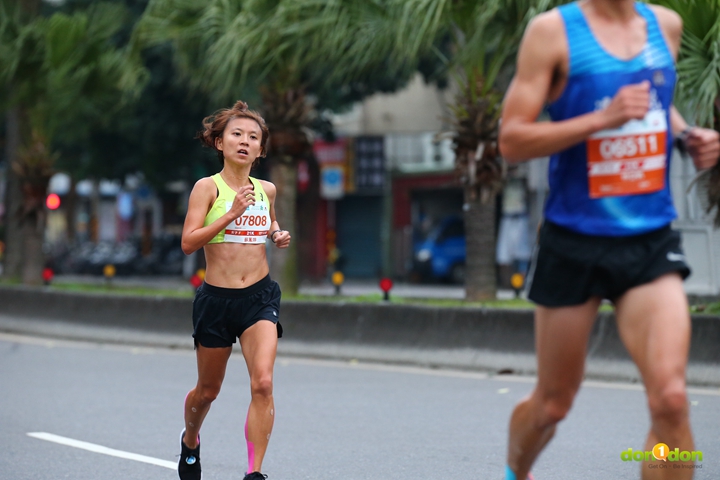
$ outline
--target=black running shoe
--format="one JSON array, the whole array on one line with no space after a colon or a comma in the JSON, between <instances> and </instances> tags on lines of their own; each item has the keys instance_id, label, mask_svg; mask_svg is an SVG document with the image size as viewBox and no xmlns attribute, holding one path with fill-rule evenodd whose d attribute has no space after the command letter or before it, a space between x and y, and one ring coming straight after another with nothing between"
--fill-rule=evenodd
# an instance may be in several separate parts
<instances>
[{"instance_id":1,"label":"black running shoe","mask_svg":"<svg viewBox=\"0 0 720 480\"><path fill-rule=\"evenodd\" d=\"M183 429L180 436L181 452L178 464L178 472L180 480L201 480L200 447L199 442L196 448L191 449L185 445L183 440L185 435L185 430Z\"/></svg>"},{"instance_id":2,"label":"black running shoe","mask_svg":"<svg viewBox=\"0 0 720 480\"><path fill-rule=\"evenodd\" d=\"M256 471L256 472L249 473L245 476L243 480L263 480L267 479L267 475L265 475L261 473Z\"/></svg>"}]
</instances>

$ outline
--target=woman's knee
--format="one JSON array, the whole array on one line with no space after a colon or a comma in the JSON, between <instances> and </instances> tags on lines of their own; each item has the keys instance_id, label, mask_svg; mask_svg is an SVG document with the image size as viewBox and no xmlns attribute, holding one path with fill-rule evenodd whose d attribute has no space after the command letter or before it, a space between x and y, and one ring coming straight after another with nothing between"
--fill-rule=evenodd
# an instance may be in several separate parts
<instances>
[{"instance_id":1,"label":"woman's knee","mask_svg":"<svg viewBox=\"0 0 720 480\"><path fill-rule=\"evenodd\" d=\"M273 384L272 373L269 372L265 373L261 373L251 376L251 394L254 396L267 397L272 396L273 390Z\"/></svg>"},{"instance_id":2,"label":"woman's knee","mask_svg":"<svg viewBox=\"0 0 720 480\"><path fill-rule=\"evenodd\" d=\"M220 392L221 388L221 384L199 384L196 388L195 394L197 399L204 404L208 404L213 402L218 396Z\"/></svg>"}]
</instances>

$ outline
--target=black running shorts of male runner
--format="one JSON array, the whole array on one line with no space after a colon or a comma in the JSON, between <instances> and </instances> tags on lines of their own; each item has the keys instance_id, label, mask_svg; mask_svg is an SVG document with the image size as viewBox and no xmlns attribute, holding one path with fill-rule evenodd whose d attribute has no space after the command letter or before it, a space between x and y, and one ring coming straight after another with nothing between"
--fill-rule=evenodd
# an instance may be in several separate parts
<instances>
[{"instance_id":1,"label":"black running shorts of male runner","mask_svg":"<svg viewBox=\"0 0 720 480\"><path fill-rule=\"evenodd\" d=\"M537 304L548 307L559 307L583 304L593 296L597 296L614 301L634 287L648 283L670 272L678 272L684 280L691 274L681 247L681 235L668 226L646 233L634 236L618 237L591 236L577 233L547 221L542 226L528 274L527 286L529 299Z\"/></svg>"},{"instance_id":2,"label":"black running shorts of male runner","mask_svg":"<svg viewBox=\"0 0 720 480\"><path fill-rule=\"evenodd\" d=\"M245 330L259 321L266 320L271 321L277 325L278 338L282 337L282 327L279 322L281 292L277 283L270 279L269 275L247 288L238 289L230 288L223 288L203 283L197 291L193 304L193 323L194 331L193 335L196 349L198 344L208 348L231 347Z\"/></svg>"}]
</instances>

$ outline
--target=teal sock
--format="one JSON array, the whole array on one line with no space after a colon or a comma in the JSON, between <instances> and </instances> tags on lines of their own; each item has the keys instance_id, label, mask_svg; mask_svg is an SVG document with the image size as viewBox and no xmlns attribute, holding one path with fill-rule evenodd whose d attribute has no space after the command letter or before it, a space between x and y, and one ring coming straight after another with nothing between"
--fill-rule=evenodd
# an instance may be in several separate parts
<instances>
[{"instance_id":1,"label":"teal sock","mask_svg":"<svg viewBox=\"0 0 720 480\"><path fill-rule=\"evenodd\" d=\"M506 465L505 474L505 480L517 480L515 473L512 471L508 465Z\"/></svg>"}]
</instances>

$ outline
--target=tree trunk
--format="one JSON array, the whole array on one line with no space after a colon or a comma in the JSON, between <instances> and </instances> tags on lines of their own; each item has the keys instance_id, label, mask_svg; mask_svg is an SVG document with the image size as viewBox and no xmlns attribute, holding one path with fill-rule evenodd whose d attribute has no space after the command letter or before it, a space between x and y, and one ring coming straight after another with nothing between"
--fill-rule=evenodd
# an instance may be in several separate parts
<instances>
[{"instance_id":1,"label":"tree trunk","mask_svg":"<svg viewBox=\"0 0 720 480\"><path fill-rule=\"evenodd\" d=\"M42 201L44 200L45 194L40 199L36 198L30 200L26 197L25 202L32 202L27 206L33 210L29 212L25 212L23 220L22 230L22 234L24 242L25 252L22 275L23 284L30 285L41 285L43 282L42 273L45 266L45 255L43 250L43 246L45 226L45 214Z\"/></svg>"},{"instance_id":2,"label":"tree trunk","mask_svg":"<svg viewBox=\"0 0 720 480\"><path fill-rule=\"evenodd\" d=\"M22 193L22 203L20 215L21 231L24 247L22 274L23 283L30 284L42 284L42 273L45 263L43 248L46 221L45 202L49 181L54 172L52 166L55 159L49 149L47 139L36 131L32 131L31 139L23 144L18 153L16 162L11 165L18 177Z\"/></svg>"},{"instance_id":3,"label":"tree trunk","mask_svg":"<svg viewBox=\"0 0 720 480\"><path fill-rule=\"evenodd\" d=\"M270 179L278 189L275 204L275 212L280 228L289 231L293 239L288 249L272 249L270 256L270 272L286 294L297 295L299 284L297 254L297 245L299 238L299 232L295 226L295 220L297 197L297 165L299 159L306 158L311 151L308 137L304 130L309 124L309 107L302 87L289 85L280 81L260 89L263 105L264 117L270 130L270 134L267 146L270 160Z\"/></svg>"},{"instance_id":4,"label":"tree trunk","mask_svg":"<svg viewBox=\"0 0 720 480\"><path fill-rule=\"evenodd\" d=\"M29 199L24 180L14 170L14 166L18 161L19 150L22 144L22 137L27 121L21 106L11 107L7 114L7 135L6 158L8 163L7 226L6 244L7 248L4 276L11 279L18 279L22 277L23 283L38 284L42 283L42 271L45 261L42 246L45 226L44 217L44 195L40 202L39 209L32 206L36 199ZM39 13L41 0L24 0L19 4L28 13L35 16ZM28 208L35 208L34 213Z\"/></svg>"},{"instance_id":5,"label":"tree trunk","mask_svg":"<svg viewBox=\"0 0 720 480\"><path fill-rule=\"evenodd\" d=\"M497 295L496 272L496 221L496 200L494 195L486 203L482 203L479 195L473 195L472 187L466 187L464 192L465 200L465 210L464 214L465 226L466 249L465 284L465 295L467 301L474 301L495 300Z\"/></svg>"},{"instance_id":6,"label":"tree trunk","mask_svg":"<svg viewBox=\"0 0 720 480\"><path fill-rule=\"evenodd\" d=\"M5 246L3 278L13 281L20 281L24 251L23 236L21 224L22 194L20 180L12 167L13 163L17 160L18 149L20 144L20 109L16 107L8 110L6 117L6 125L7 133L5 155L7 163L7 185L5 203Z\"/></svg>"},{"instance_id":7,"label":"tree trunk","mask_svg":"<svg viewBox=\"0 0 720 480\"><path fill-rule=\"evenodd\" d=\"M271 161L270 180L276 186L277 192L275 203L276 218L281 229L290 231L290 235L294 237L287 249L279 249L272 247L270 258L270 267L271 277L279 283L283 293L290 295L297 295L299 285L297 263L297 247L298 231L295 224L297 173L295 163L291 158L283 155L274 157Z\"/></svg>"}]
</instances>

